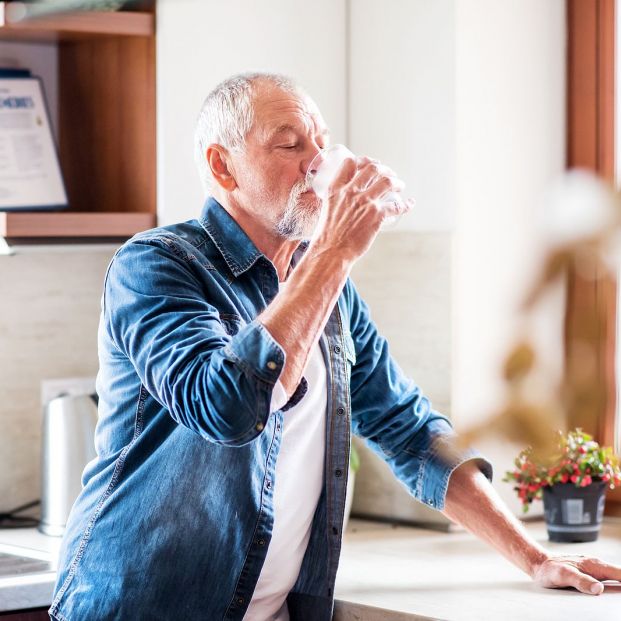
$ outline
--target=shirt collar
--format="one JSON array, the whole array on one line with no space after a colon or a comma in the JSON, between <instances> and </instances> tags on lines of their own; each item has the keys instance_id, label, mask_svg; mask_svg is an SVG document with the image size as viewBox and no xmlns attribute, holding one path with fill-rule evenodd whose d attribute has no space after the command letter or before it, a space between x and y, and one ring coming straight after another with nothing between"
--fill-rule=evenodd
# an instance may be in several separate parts
<instances>
[{"instance_id":1,"label":"shirt collar","mask_svg":"<svg viewBox=\"0 0 621 621\"><path fill-rule=\"evenodd\" d=\"M258 249L242 228L215 198L208 197L202 211L199 221L212 240L236 278L250 268L260 257L265 256ZM292 260L293 266L297 263L308 246L310 240L303 240L295 251Z\"/></svg>"}]
</instances>

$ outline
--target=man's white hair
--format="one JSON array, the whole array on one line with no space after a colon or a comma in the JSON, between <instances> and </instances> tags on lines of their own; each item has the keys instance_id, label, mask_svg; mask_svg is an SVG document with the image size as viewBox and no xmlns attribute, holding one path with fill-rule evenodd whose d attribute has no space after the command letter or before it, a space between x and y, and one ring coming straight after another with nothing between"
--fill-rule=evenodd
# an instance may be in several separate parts
<instances>
[{"instance_id":1,"label":"man's white hair","mask_svg":"<svg viewBox=\"0 0 621 621\"><path fill-rule=\"evenodd\" d=\"M293 80L286 75L266 72L248 72L233 75L216 86L205 99L198 117L194 138L195 160L206 194L210 192L214 182L206 157L207 147L213 143L219 144L231 151L241 151L245 146L246 136L252 125L254 117L253 100L253 90L255 81L266 81L285 91L303 94L303 89Z\"/></svg>"}]
</instances>

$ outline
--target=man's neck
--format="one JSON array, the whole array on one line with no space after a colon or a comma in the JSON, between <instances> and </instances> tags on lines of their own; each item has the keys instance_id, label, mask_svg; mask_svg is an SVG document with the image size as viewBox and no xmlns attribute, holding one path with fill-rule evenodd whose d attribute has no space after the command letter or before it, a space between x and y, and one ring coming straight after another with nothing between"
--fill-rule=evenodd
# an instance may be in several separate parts
<instances>
[{"instance_id":1,"label":"man's neck","mask_svg":"<svg viewBox=\"0 0 621 621\"><path fill-rule=\"evenodd\" d=\"M258 219L231 201L225 196L215 196L216 199L243 230L257 248L261 252L272 262L277 271L279 281L282 282L286 280L293 254L299 245L300 240L287 240L275 234L267 222Z\"/></svg>"}]
</instances>

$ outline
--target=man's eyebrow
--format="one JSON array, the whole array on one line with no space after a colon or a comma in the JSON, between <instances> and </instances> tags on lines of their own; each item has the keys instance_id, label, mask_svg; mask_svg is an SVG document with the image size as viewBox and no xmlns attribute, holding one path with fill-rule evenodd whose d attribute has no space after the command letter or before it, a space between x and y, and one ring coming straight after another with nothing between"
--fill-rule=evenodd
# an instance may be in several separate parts
<instances>
[{"instance_id":1,"label":"man's eyebrow","mask_svg":"<svg viewBox=\"0 0 621 621\"><path fill-rule=\"evenodd\" d=\"M281 124L274 130L270 132L270 135L275 136L279 134L284 133L288 131L297 132L298 130L297 128L290 124Z\"/></svg>"},{"instance_id":2,"label":"man's eyebrow","mask_svg":"<svg viewBox=\"0 0 621 621\"><path fill-rule=\"evenodd\" d=\"M285 123L278 126L272 131L269 132L269 137L273 138L283 133L290 131L295 133L299 133L299 128L289 123ZM320 133L321 136L329 135L329 130L325 127Z\"/></svg>"}]
</instances>

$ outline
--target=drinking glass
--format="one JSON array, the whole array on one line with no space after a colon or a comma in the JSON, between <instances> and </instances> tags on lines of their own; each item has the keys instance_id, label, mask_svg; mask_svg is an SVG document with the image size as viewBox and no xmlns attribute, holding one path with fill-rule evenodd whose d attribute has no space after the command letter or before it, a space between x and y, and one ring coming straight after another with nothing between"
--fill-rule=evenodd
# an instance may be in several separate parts
<instances>
[{"instance_id":1,"label":"drinking glass","mask_svg":"<svg viewBox=\"0 0 621 621\"><path fill-rule=\"evenodd\" d=\"M327 197L327 191L344 161L348 158L356 159L355 155L345 146L341 144L335 144L319 152L311 162L307 170L306 179L307 184L323 202ZM380 203L388 205L396 203L405 211L406 207L403 198L399 192L389 191L380 197ZM404 213L397 215L385 216L380 229L393 228Z\"/></svg>"}]
</instances>

